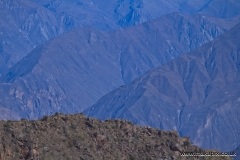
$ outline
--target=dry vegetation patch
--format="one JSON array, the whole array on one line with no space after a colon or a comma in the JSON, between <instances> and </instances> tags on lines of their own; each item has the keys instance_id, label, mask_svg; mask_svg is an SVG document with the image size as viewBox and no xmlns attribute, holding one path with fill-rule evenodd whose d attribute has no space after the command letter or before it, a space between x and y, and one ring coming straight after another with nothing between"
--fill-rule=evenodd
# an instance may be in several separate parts
<instances>
[{"instance_id":1,"label":"dry vegetation patch","mask_svg":"<svg viewBox=\"0 0 240 160\"><path fill-rule=\"evenodd\" d=\"M169 132L163 131L149 127L142 127L135 125L128 121L118 119L102 121L92 118L88 118L82 114L66 115L57 113L53 116L45 116L39 120L30 121L23 119L20 121L0 121L1 138L0 141L0 159L5 160L29 159L60 160L82 160L87 159L91 160L96 159L117 159L121 160L128 159L134 160L145 159L207 159L215 159L229 159L229 157L181 157L179 152L187 151L202 152L205 151L191 144L189 138L186 137L180 138L176 131Z\"/></svg>"}]
</instances>

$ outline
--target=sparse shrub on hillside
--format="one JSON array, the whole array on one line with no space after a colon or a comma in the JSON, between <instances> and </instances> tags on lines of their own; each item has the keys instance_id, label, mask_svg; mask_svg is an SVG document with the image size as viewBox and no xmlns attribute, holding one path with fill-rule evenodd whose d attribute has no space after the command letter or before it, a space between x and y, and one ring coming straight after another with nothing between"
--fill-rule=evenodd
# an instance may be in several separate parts
<instances>
[{"instance_id":1,"label":"sparse shrub on hillside","mask_svg":"<svg viewBox=\"0 0 240 160\"><path fill-rule=\"evenodd\" d=\"M190 142L188 141L184 141L184 146L189 146L190 144Z\"/></svg>"},{"instance_id":2,"label":"sparse shrub on hillside","mask_svg":"<svg viewBox=\"0 0 240 160\"><path fill-rule=\"evenodd\" d=\"M46 115L44 117L43 115L42 121L47 121L49 117Z\"/></svg>"},{"instance_id":3,"label":"sparse shrub on hillside","mask_svg":"<svg viewBox=\"0 0 240 160\"><path fill-rule=\"evenodd\" d=\"M71 127L74 131L76 129L76 125L72 123L71 122Z\"/></svg>"},{"instance_id":4,"label":"sparse shrub on hillside","mask_svg":"<svg viewBox=\"0 0 240 160\"><path fill-rule=\"evenodd\" d=\"M25 128L21 131L24 133L30 134L28 133L30 133L30 129L29 128Z\"/></svg>"},{"instance_id":5,"label":"sparse shrub on hillside","mask_svg":"<svg viewBox=\"0 0 240 160\"><path fill-rule=\"evenodd\" d=\"M16 147L15 148L15 152L18 153L20 152L20 148Z\"/></svg>"},{"instance_id":6,"label":"sparse shrub on hillside","mask_svg":"<svg viewBox=\"0 0 240 160\"><path fill-rule=\"evenodd\" d=\"M117 129L117 125L114 125L110 128L114 129Z\"/></svg>"},{"instance_id":7,"label":"sparse shrub on hillside","mask_svg":"<svg viewBox=\"0 0 240 160\"><path fill-rule=\"evenodd\" d=\"M7 124L8 123L12 124L13 121L11 120L7 120Z\"/></svg>"},{"instance_id":8,"label":"sparse shrub on hillside","mask_svg":"<svg viewBox=\"0 0 240 160\"><path fill-rule=\"evenodd\" d=\"M136 157L134 155L130 155L130 160L136 160Z\"/></svg>"},{"instance_id":9,"label":"sparse shrub on hillside","mask_svg":"<svg viewBox=\"0 0 240 160\"><path fill-rule=\"evenodd\" d=\"M69 133L66 127L64 125L63 127L63 131L65 136L68 137L69 137Z\"/></svg>"},{"instance_id":10,"label":"sparse shrub on hillside","mask_svg":"<svg viewBox=\"0 0 240 160\"><path fill-rule=\"evenodd\" d=\"M4 127L9 128L11 127L11 123L7 122L3 124Z\"/></svg>"},{"instance_id":11,"label":"sparse shrub on hillside","mask_svg":"<svg viewBox=\"0 0 240 160\"><path fill-rule=\"evenodd\" d=\"M21 121L28 121L26 118L22 118Z\"/></svg>"},{"instance_id":12,"label":"sparse shrub on hillside","mask_svg":"<svg viewBox=\"0 0 240 160\"><path fill-rule=\"evenodd\" d=\"M92 143L88 146L91 148L93 148L93 144Z\"/></svg>"},{"instance_id":13,"label":"sparse shrub on hillside","mask_svg":"<svg viewBox=\"0 0 240 160\"><path fill-rule=\"evenodd\" d=\"M73 147L74 145L74 143L72 141L68 141L68 143L69 147Z\"/></svg>"}]
</instances>

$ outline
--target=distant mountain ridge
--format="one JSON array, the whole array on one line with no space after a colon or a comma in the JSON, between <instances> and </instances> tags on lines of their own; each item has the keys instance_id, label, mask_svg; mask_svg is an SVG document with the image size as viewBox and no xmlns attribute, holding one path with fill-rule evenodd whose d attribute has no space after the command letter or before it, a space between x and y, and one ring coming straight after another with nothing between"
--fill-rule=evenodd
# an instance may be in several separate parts
<instances>
[{"instance_id":1,"label":"distant mountain ridge","mask_svg":"<svg viewBox=\"0 0 240 160\"><path fill-rule=\"evenodd\" d=\"M70 0L45 0L41 1L31 0L1 0L0 5L1 12L0 19L0 76L12 66L36 47L55 37L63 34L80 27L91 26L101 30L112 30L123 27L127 27L140 24L149 20L151 20L173 12L181 12L189 14L200 14L213 17L222 18L231 18L239 15L240 5L237 0L227 1L229 0L220 0L220 4L218 0L206 0L200 1L196 0L188 1L176 0L172 1L160 0L153 1L141 0L114 0L110 1L88 0Z\"/></svg>"},{"instance_id":2,"label":"distant mountain ridge","mask_svg":"<svg viewBox=\"0 0 240 160\"><path fill-rule=\"evenodd\" d=\"M131 81L153 67L163 64L176 57L215 38L227 30L227 23L232 24L232 21L222 20L212 20L200 15L187 15L180 13L172 13L141 25L119 30L108 32L99 31L90 27L80 28L56 38L38 47L7 71L0 79L1 110L5 113L0 115L1 119L26 117L33 119L40 117L46 114L52 114L56 112L70 113L79 112L94 104L98 99L112 90L122 85Z\"/></svg>"},{"instance_id":3,"label":"distant mountain ridge","mask_svg":"<svg viewBox=\"0 0 240 160\"><path fill-rule=\"evenodd\" d=\"M182 54L190 51L194 49L224 33L232 27L228 27L237 24L239 19L233 19L229 21L222 19L210 18L200 15L188 15L181 13L171 13L158 18L147 22L137 26L110 32L110 35L114 42L117 46L121 55L121 61L126 65L121 66L121 70L123 77L124 82L128 83L150 69L165 63L172 59L173 59Z\"/></svg>"},{"instance_id":4,"label":"distant mountain ridge","mask_svg":"<svg viewBox=\"0 0 240 160\"><path fill-rule=\"evenodd\" d=\"M223 151L229 151L235 149L240 143L240 120L239 118L240 94L239 90L240 86L240 31L240 23L234 27L234 28L210 42L187 54L185 54L169 62L162 66L156 68L149 71L132 82L115 90L104 96L95 104L84 112L87 116L103 119L119 118L128 120L141 125L148 125L166 130L176 129L182 135L190 136L194 144L206 148L216 148Z\"/></svg>"}]
</instances>

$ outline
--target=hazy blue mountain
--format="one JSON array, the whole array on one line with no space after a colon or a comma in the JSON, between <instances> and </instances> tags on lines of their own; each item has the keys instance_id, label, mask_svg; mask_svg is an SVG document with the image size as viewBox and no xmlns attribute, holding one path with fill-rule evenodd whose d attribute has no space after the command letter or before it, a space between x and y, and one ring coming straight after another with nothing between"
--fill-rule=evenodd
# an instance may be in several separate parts
<instances>
[{"instance_id":1,"label":"hazy blue mountain","mask_svg":"<svg viewBox=\"0 0 240 160\"><path fill-rule=\"evenodd\" d=\"M73 0L69 1L63 0L42 0L44 1L31 0L31 1L39 4L54 12L63 12L67 13L73 17L74 21L76 21L76 16L77 14L81 15L81 22L83 18L85 23L90 23L94 25L98 23L100 28L105 29L114 27L106 23L106 19L101 19L105 21L105 28L102 21L101 23L100 18L104 17L109 19L116 24L122 27L131 26L136 25L149 20L157 18L165 14L176 12L182 12L190 14L194 14L198 13L209 16L213 17L224 18L231 18L240 14L240 2L237 0L228 1L230 0L192 0L193 1L185 0L171 0L173 1L161 0L152 1L146 0L111 0L106 1L92 0ZM90 16L95 15L92 17Z\"/></svg>"},{"instance_id":2,"label":"hazy blue mountain","mask_svg":"<svg viewBox=\"0 0 240 160\"><path fill-rule=\"evenodd\" d=\"M235 152L237 156L233 158L235 159L233 160L240 160L240 146L238 146L235 150Z\"/></svg>"},{"instance_id":3,"label":"hazy blue mountain","mask_svg":"<svg viewBox=\"0 0 240 160\"><path fill-rule=\"evenodd\" d=\"M0 68L0 74L11 66L32 50L33 48L58 34L57 26L59 26L55 17L45 8L30 2L26 3L28 1L10 0L0 0L0 8L1 12L0 17L0 63L1 61Z\"/></svg>"},{"instance_id":4,"label":"hazy blue mountain","mask_svg":"<svg viewBox=\"0 0 240 160\"><path fill-rule=\"evenodd\" d=\"M173 13L151 21L141 24L141 25L109 32L99 31L90 27L80 28L53 39L35 49L15 65L10 68L0 79L0 106L1 110L0 119L6 119L11 116L16 118L23 117L34 119L46 114L51 114L57 111L67 113L79 112L94 104L98 99L112 90L128 82L141 75L148 70L166 62L215 38L226 31L233 21L218 19L209 19L203 16L197 15L192 16L179 13Z\"/></svg>"},{"instance_id":5,"label":"hazy blue mountain","mask_svg":"<svg viewBox=\"0 0 240 160\"><path fill-rule=\"evenodd\" d=\"M77 7L80 5L74 5L74 3L70 1L66 1L66 4L59 4L60 6L59 12L55 12L47 7L32 2L27 0L0 0L0 11L1 9L0 19L0 75L10 67L22 58L28 54L31 50L45 42L55 37L63 34L76 28L89 25L102 29L107 29L103 26L111 26L110 30L111 29L117 28L113 19L109 20L104 15L108 14L93 8L87 6ZM68 12L63 12L66 10ZM63 10L60 9L63 7Z\"/></svg>"},{"instance_id":6,"label":"hazy blue mountain","mask_svg":"<svg viewBox=\"0 0 240 160\"><path fill-rule=\"evenodd\" d=\"M210 16L222 18L228 18L233 17L240 14L240 1L238 0L205 0L206 4L202 3L204 1L197 1L201 4L205 4L203 5L202 5L198 8L197 9L197 13L202 14L208 16ZM194 6L195 1L189 1L185 0L187 3L187 5L185 5L185 1L183 4L186 9L192 8L192 6ZM190 13L189 11L188 13Z\"/></svg>"},{"instance_id":7,"label":"hazy blue mountain","mask_svg":"<svg viewBox=\"0 0 240 160\"><path fill-rule=\"evenodd\" d=\"M157 0L153 1L145 0L113 0L109 1L89 0L37 0L0 0L0 7L1 12L0 17L0 75L23 57L27 55L34 48L50 39L77 28L89 25L102 30L111 30L123 27L136 25L159 17L166 14L174 12L182 12L190 14L200 13L200 14L214 17L229 18L239 15L240 9L239 0L194 0L190 1L184 0L174 0L170 1L164 0Z\"/></svg>"},{"instance_id":8,"label":"hazy blue mountain","mask_svg":"<svg viewBox=\"0 0 240 160\"><path fill-rule=\"evenodd\" d=\"M159 18L137 26L118 30L110 33L111 36L118 48L120 53L121 69L122 76L125 83L129 83L135 78L141 75L148 70L152 68L165 63L172 59L173 59L182 54L190 51L215 38L219 35L226 32L226 31L239 22L239 18L233 19L228 19L208 18L204 16L198 15L188 15L180 13L172 13L163 16Z\"/></svg>"},{"instance_id":9,"label":"hazy blue mountain","mask_svg":"<svg viewBox=\"0 0 240 160\"><path fill-rule=\"evenodd\" d=\"M39 46L15 65L9 69L7 73L1 77L1 106L6 109L11 110L22 117L35 118L39 117L45 114L51 114L57 111L67 113L72 113L79 112L94 102L103 95L110 91L116 86L123 84L118 63L118 53L115 46L107 34L93 29L94 28L87 27L87 28L75 30L64 35L56 38L43 45ZM1 114L1 119L8 115Z\"/></svg>"},{"instance_id":10,"label":"hazy blue mountain","mask_svg":"<svg viewBox=\"0 0 240 160\"><path fill-rule=\"evenodd\" d=\"M135 123L142 125L147 125L167 130L175 129L182 135L189 135L194 144L206 148L216 148L220 150L227 151L235 149L240 143L240 90L240 24L239 24L225 34L191 52L173 60L160 67L154 68L132 82L115 90L104 96L95 104L84 112L89 116L104 119L118 118L131 120Z\"/></svg>"}]
</instances>

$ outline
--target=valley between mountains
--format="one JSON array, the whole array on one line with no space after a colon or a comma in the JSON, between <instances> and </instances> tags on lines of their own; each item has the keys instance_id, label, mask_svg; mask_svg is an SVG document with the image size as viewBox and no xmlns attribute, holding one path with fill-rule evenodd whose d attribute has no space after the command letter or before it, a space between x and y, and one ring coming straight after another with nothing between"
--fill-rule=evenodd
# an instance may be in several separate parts
<instances>
[{"instance_id":1,"label":"valley between mountains","mask_svg":"<svg viewBox=\"0 0 240 160\"><path fill-rule=\"evenodd\" d=\"M165 63L177 57L182 54L192 50L226 32L235 22L235 20L230 20L209 18L199 15L192 16L179 13L172 13L134 27L108 32L100 31L91 27L79 28L61 36L55 38L39 46L18 62L0 77L1 87L0 93L1 97L1 102L0 111L5 114L0 114L0 118L4 119L9 116L14 119L20 119L20 117L24 117L32 119L38 118L44 115L54 114L56 112L71 113L80 112L92 105L100 98L112 90L120 86L130 82L150 69Z\"/></svg>"}]
</instances>

